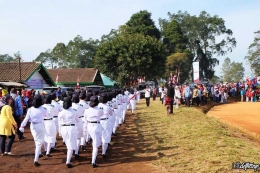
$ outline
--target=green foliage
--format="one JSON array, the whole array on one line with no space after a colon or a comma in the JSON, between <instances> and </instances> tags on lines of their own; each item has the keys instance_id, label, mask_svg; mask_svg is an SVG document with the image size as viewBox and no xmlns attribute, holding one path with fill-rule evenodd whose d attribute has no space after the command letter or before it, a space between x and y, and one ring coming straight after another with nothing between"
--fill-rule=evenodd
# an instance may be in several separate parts
<instances>
[{"instance_id":1,"label":"green foliage","mask_svg":"<svg viewBox=\"0 0 260 173\"><path fill-rule=\"evenodd\" d=\"M244 58L249 62L251 69L255 72L253 73L260 74L260 30L254 33L256 34L256 35L253 42L249 47L248 55Z\"/></svg>"},{"instance_id":2,"label":"green foliage","mask_svg":"<svg viewBox=\"0 0 260 173\"><path fill-rule=\"evenodd\" d=\"M142 34L153 37L159 39L160 39L160 32L158 28L156 27L154 22L151 18L151 13L147 12L149 11L143 10L145 11L141 11L132 15L130 19L126 24L130 29L130 33L137 33Z\"/></svg>"},{"instance_id":3,"label":"green foliage","mask_svg":"<svg viewBox=\"0 0 260 173\"><path fill-rule=\"evenodd\" d=\"M200 61L200 71L204 72L205 76L203 77L211 78L214 76L214 72L213 68L218 64L218 60L212 56L224 56L227 52L231 52L236 45L236 40L232 36L233 33L232 30L226 28L224 20L216 15L212 16L206 12L202 11L199 16L192 16L187 12L180 11L176 14L168 13L170 20L174 20L178 22L180 26L182 31L188 40L187 48L190 50L194 58L194 61ZM167 20L163 20L161 23L161 28L167 28ZM220 36L223 38L218 43L217 41Z\"/></svg>"},{"instance_id":4,"label":"green foliage","mask_svg":"<svg viewBox=\"0 0 260 173\"><path fill-rule=\"evenodd\" d=\"M188 41L186 37L183 33L180 26L176 20L172 20L169 22L164 19L159 19L160 27L161 25L161 30L163 37L163 42L167 47L169 54L175 53L178 52L183 52L187 49L186 44L187 46Z\"/></svg>"},{"instance_id":5,"label":"green foliage","mask_svg":"<svg viewBox=\"0 0 260 173\"><path fill-rule=\"evenodd\" d=\"M78 36L74 38L74 40L69 42L66 48L67 54L67 61L69 62L69 66L73 68L88 68L93 67L93 58L97 48L99 42L98 40L94 40L90 38L89 40L83 40L83 38L82 37L78 35Z\"/></svg>"},{"instance_id":6,"label":"green foliage","mask_svg":"<svg viewBox=\"0 0 260 173\"><path fill-rule=\"evenodd\" d=\"M165 76L168 77L170 73L170 72L174 72L176 69L177 66L179 70L180 68L180 81L182 84L186 80L188 75L189 75L190 69L190 64L189 55L186 53L175 53L167 57L166 66L166 72Z\"/></svg>"},{"instance_id":7,"label":"green foliage","mask_svg":"<svg viewBox=\"0 0 260 173\"><path fill-rule=\"evenodd\" d=\"M99 69L102 73L114 80L120 85L124 85L129 82L128 80L132 75L135 79L139 76L145 76L146 79L159 77L164 74L165 64L165 50L162 44L156 39L152 37L137 33L133 34L128 32L130 27L126 26L122 26L118 31L117 35L110 40L102 43L99 46L94 59L95 68Z\"/></svg>"},{"instance_id":8,"label":"green foliage","mask_svg":"<svg viewBox=\"0 0 260 173\"><path fill-rule=\"evenodd\" d=\"M242 63L231 62L231 60L227 57L224 61L222 65L222 74L221 79L225 82L236 82L242 80L244 76L244 72L245 70Z\"/></svg>"},{"instance_id":9,"label":"green foliage","mask_svg":"<svg viewBox=\"0 0 260 173\"><path fill-rule=\"evenodd\" d=\"M53 68L57 68L58 58L57 58L54 56L53 55L51 50L49 48L47 51L43 52L39 53L41 54L33 61L39 61L45 65L45 67L51 67L53 70Z\"/></svg>"},{"instance_id":10,"label":"green foliage","mask_svg":"<svg viewBox=\"0 0 260 173\"><path fill-rule=\"evenodd\" d=\"M99 42L100 41L91 39L85 40L80 36L78 35L66 45L63 43L57 43L55 47L51 50L49 48L46 52L41 52L40 55L33 61L40 61L46 65L52 68L58 68L56 67L63 68L89 68L93 67L93 58L95 54Z\"/></svg>"},{"instance_id":11,"label":"green foliage","mask_svg":"<svg viewBox=\"0 0 260 173\"><path fill-rule=\"evenodd\" d=\"M15 59L11 56L7 54L0 54L0 62L8 62L15 61Z\"/></svg>"}]
</instances>

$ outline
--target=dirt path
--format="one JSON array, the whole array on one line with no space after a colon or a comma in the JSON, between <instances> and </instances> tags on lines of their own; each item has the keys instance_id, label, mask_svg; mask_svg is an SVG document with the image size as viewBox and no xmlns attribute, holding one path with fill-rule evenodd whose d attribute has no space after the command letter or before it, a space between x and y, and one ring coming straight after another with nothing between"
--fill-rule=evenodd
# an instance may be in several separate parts
<instances>
[{"instance_id":1,"label":"dirt path","mask_svg":"<svg viewBox=\"0 0 260 173\"><path fill-rule=\"evenodd\" d=\"M238 128L242 131L248 134L252 137L260 141L260 102L234 102L236 103L224 104L213 107L207 114L207 115L212 116L216 118L220 121L224 123L228 124L234 127Z\"/></svg>"},{"instance_id":2,"label":"dirt path","mask_svg":"<svg viewBox=\"0 0 260 173\"><path fill-rule=\"evenodd\" d=\"M116 173L122 172L131 173L156 172L155 168L150 165L151 161L157 159L156 157L143 156L139 154L143 151L144 145L141 140L138 136L137 129L134 123L135 117L129 114L128 111L125 124L119 127L118 132L118 136L113 137L112 145L109 146L107 153L108 158L104 160L101 156L101 146L99 149L99 154L97 160L98 168L93 169L90 164L91 160L92 149L91 145L87 145L87 151L83 152L80 152L80 157L77 161L72 156L72 162L73 168L69 169L65 166L66 158L66 149L64 145L62 145L61 138L58 138L57 151L52 153L51 152L52 157L44 157L39 159L39 163L42 164L40 167L36 167L33 165L34 155L34 148L35 150L34 142L32 136L28 127L26 128L25 133L26 139L21 141L17 141L16 139L13 145L12 152L15 156L0 156L0 172L71 172L75 173L80 172L111 173L115 172Z\"/></svg>"}]
</instances>

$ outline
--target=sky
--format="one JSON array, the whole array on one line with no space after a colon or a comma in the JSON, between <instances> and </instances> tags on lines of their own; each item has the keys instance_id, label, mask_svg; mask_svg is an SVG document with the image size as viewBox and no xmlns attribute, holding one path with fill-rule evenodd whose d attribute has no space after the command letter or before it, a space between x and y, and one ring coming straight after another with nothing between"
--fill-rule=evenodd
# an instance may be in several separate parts
<instances>
[{"instance_id":1,"label":"sky","mask_svg":"<svg viewBox=\"0 0 260 173\"><path fill-rule=\"evenodd\" d=\"M42 1L34 0L0 0L0 54L9 54L11 56L19 51L23 60L27 62L33 60L42 52L54 48L56 44L61 42L66 44L78 35L82 36L85 41L90 38L95 39L100 39L102 35L108 34L111 29L116 29L127 22L133 14L145 9L152 14L152 19L159 28L158 19L161 18L169 19L167 13L177 13L179 10L186 11L191 15L199 15L201 11L205 11L212 16L217 15L225 20L225 26L233 31L233 35L236 39L237 45L232 52L218 58L220 62L219 66L215 67L216 75L220 75L223 61L227 57L236 62L243 62L247 74L252 72L244 59L247 54L249 45L253 42L255 31L260 30L260 1L258 0L72 0L46 0Z\"/></svg>"}]
</instances>

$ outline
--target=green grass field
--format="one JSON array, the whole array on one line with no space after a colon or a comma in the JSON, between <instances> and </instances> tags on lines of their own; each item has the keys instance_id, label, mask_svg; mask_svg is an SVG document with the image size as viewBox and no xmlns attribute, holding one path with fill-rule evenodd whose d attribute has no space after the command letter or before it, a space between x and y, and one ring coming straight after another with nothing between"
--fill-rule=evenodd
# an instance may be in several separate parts
<instances>
[{"instance_id":1,"label":"green grass field","mask_svg":"<svg viewBox=\"0 0 260 173\"><path fill-rule=\"evenodd\" d=\"M260 164L260 149L259 144L237 130L219 122L213 118L206 115L194 108L189 108L184 106L177 109L174 107L174 115L166 115L166 110L157 97L157 101L152 101L150 106L146 108L145 100L141 100L141 103L137 105L135 125L137 125L139 137L142 139L144 148L142 153L136 153L136 155L156 155L158 159L153 161L153 165L162 168L160 172L233 172L246 172L243 170L238 170L232 169L232 162L253 162L256 164ZM253 172L253 170L247 170L247 172Z\"/></svg>"}]
</instances>

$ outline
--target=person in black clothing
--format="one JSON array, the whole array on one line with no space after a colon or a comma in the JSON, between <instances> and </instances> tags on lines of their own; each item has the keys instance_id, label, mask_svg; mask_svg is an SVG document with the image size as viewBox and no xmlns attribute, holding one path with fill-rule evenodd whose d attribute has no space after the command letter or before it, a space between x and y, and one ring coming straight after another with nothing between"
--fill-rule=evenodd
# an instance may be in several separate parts
<instances>
[{"instance_id":1,"label":"person in black clothing","mask_svg":"<svg viewBox=\"0 0 260 173\"><path fill-rule=\"evenodd\" d=\"M171 98L172 98L172 100L170 106L170 114L173 114L173 102L175 93L175 89L173 83L171 83L170 86L167 87L167 96Z\"/></svg>"}]
</instances>

